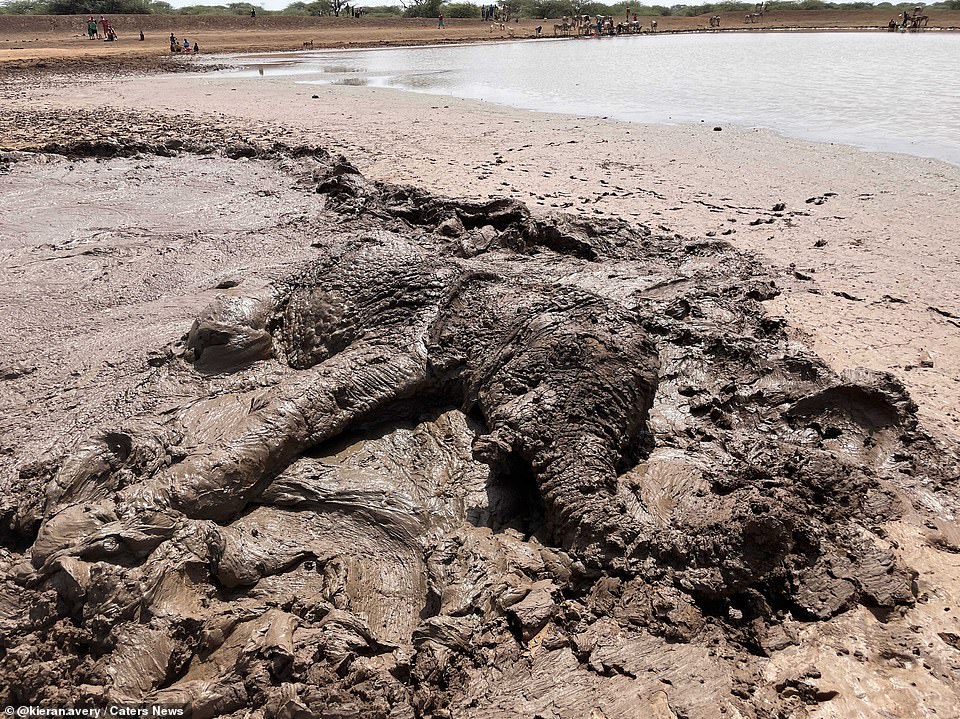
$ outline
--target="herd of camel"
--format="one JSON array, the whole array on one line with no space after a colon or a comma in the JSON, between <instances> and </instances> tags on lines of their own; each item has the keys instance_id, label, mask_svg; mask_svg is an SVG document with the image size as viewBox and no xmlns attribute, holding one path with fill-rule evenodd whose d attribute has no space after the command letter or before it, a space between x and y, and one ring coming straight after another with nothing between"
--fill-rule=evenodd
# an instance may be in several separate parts
<instances>
[{"instance_id":1,"label":"herd of camel","mask_svg":"<svg viewBox=\"0 0 960 719\"><path fill-rule=\"evenodd\" d=\"M645 28L636 14L630 19L629 11L624 22L617 22L614 17L597 15L595 19L588 15L563 16L560 23L554 24L554 36L586 35L613 35L650 32L657 32L657 19L650 20L649 28ZM928 22L928 16L923 13L923 6L916 6L911 14L905 10L900 17L891 20L889 26L891 30L917 30L925 28ZM744 24L763 22L767 7L767 2L756 3L754 11L744 16ZM721 24L720 14L709 17L709 28L719 28ZM537 27L537 35L541 33L541 28ZM491 32L496 28L492 25ZM503 29L502 22L499 29Z\"/></svg>"},{"instance_id":2,"label":"herd of camel","mask_svg":"<svg viewBox=\"0 0 960 719\"><path fill-rule=\"evenodd\" d=\"M554 36L605 34L610 35L628 33L657 32L658 24L656 18L650 21L649 30L645 30L638 16L634 14L631 22L629 12L625 22L617 23L613 16L605 16L597 15L595 19L588 15L563 16L560 23L554 24ZM767 8L767 2L756 3L755 12L745 15L744 23L755 23L762 20ZM721 19L719 15L709 17L709 27L714 28L720 28Z\"/></svg>"},{"instance_id":3,"label":"herd of camel","mask_svg":"<svg viewBox=\"0 0 960 719\"><path fill-rule=\"evenodd\" d=\"M554 36L568 36L613 35L649 32L657 33L658 25L656 18L650 21L649 29L645 29L637 14L633 15L632 22L628 13L625 22L615 22L615 17L598 15L594 18L588 15L563 16L560 23L553 24ZM927 27L929 17L923 13L923 5L915 7L912 13L905 10L900 17L891 19L888 27L892 31L899 30L918 30ZM763 21L767 8L767 2L756 3L754 12L744 15L744 24L752 24ZM507 22L498 18L490 26L490 32L498 31L506 32L513 38L515 33ZM709 17L709 28L720 28L721 22L720 14ZM303 43L303 49L313 49L315 43L311 40ZM537 35L541 34L542 28L537 26Z\"/></svg>"},{"instance_id":4,"label":"herd of camel","mask_svg":"<svg viewBox=\"0 0 960 719\"><path fill-rule=\"evenodd\" d=\"M633 15L633 20L620 23L616 23L613 16L606 16L598 15L593 20L590 15L578 15L571 17L564 16L560 23L554 24L554 36L579 35L637 33L645 31L637 15ZM657 32L657 20L651 20L649 32Z\"/></svg>"}]
</instances>

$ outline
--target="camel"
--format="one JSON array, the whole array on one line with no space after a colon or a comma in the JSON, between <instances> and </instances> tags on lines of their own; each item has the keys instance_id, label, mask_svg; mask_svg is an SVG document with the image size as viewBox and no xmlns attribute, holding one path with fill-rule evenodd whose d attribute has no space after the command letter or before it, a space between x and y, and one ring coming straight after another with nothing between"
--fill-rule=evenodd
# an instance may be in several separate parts
<instances>
[{"instance_id":1,"label":"camel","mask_svg":"<svg viewBox=\"0 0 960 719\"><path fill-rule=\"evenodd\" d=\"M928 16L919 14L922 12L923 6L916 6L912 14L908 14L907 10L903 10L901 27L905 29L920 29L926 27L928 23Z\"/></svg>"},{"instance_id":2,"label":"camel","mask_svg":"<svg viewBox=\"0 0 960 719\"><path fill-rule=\"evenodd\" d=\"M754 13L750 13L745 16L745 23L755 23L759 21L762 22L767 8L766 2L762 2L756 4Z\"/></svg>"}]
</instances>

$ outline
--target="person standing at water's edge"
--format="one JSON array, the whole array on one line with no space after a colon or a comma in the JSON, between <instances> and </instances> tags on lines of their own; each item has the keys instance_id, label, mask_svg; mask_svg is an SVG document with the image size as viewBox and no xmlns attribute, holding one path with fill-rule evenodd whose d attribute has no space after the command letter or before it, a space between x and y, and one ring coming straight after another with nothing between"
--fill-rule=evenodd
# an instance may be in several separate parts
<instances>
[{"instance_id":1,"label":"person standing at water's edge","mask_svg":"<svg viewBox=\"0 0 960 719\"><path fill-rule=\"evenodd\" d=\"M445 28L444 21L444 17L442 13L440 13L438 17L438 29L442 29Z\"/></svg>"}]
</instances>

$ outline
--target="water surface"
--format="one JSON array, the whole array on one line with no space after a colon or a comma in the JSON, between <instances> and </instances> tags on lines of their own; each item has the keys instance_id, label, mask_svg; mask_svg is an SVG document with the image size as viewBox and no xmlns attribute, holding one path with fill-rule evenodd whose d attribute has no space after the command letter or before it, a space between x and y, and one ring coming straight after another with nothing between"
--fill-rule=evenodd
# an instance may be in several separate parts
<instances>
[{"instance_id":1,"label":"water surface","mask_svg":"<svg viewBox=\"0 0 960 719\"><path fill-rule=\"evenodd\" d=\"M640 36L347 51L313 52L251 58L242 75L291 75L306 83L365 85L488 101L525 109L596 116L648 123L703 122L767 128L799 138L848 144L872 150L902 152L960 163L960 35L941 33L729 33Z\"/></svg>"}]
</instances>

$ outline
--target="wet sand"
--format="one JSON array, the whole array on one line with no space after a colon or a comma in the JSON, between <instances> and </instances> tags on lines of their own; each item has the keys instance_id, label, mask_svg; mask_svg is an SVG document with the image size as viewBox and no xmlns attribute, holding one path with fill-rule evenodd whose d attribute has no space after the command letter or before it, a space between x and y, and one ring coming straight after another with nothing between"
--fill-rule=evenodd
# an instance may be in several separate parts
<instances>
[{"instance_id":1,"label":"wet sand","mask_svg":"<svg viewBox=\"0 0 960 719\"><path fill-rule=\"evenodd\" d=\"M708 616L675 594L673 583L601 577L589 593L570 578L569 560L515 527L536 526L536 505L511 483L493 481L474 453L479 427L458 410L358 435L298 458L253 505L216 524L177 519L174 535L140 562L143 542L162 541L169 527L152 511L112 525L99 545L60 521L44 532L80 549L33 576L24 566L24 546L65 487L85 495L93 517L111 511L99 498L109 487L81 481L105 462L122 462L123 485L155 466L158 443L173 462L230 436L236 422L299 373L274 358L221 373L196 372L182 354L188 326L224 299L246 307L272 281L284 286L302 262L315 262L346 245L395 242L399 231L422 247L459 230L417 221L416 203L436 200L385 188L405 222L394 223L382 207L360 217L297 151L305 133L238 120L195 118L188 137L164 114L118 113L108 122L74 109L75 137L42 153L0 157L0 181L13 221L3 223L3 433L0 631L15 650L0 660L0 675L11 676L20 661L35 667L4 701L150 701L224 711L294 701L364 707L365 715L386 717L385 700L395 709L451 702L467 717L514 716L519 702L533 714L550 707L571 718L594 710L607 717L688 716L756 716L772 705L785 716L858 717L881 711L905 717L947 714L956 703L956 602L960 594L952 463L913 428L912 409L897 385L856 373L837 378L799 342L788 343L760 306L771 306L768 269L727 245L655 230L642 245L650 259L583 261L576 246L563 253L479 252L485 277L497 263L516 262L519 278L602 292L607 298L648 298L653 326L690 307L689 329L657 340L663 354L658 399L650 414L657 450L618 481L641 501L630 516L658 523L655 536L710 531L718 541L719 559L783 542L783 517L796 517L799 536L854 531L855 562L830 554L835 578L808 572L799 593L804 619L762 601ZM706 491L695 458L717 483L751 467L734 456L714 467L713 446L741 454L766 435L778 463L800 454L810 462L803 481L777 482L780 511L764 512L750 483L733 491L737 503L749 503L750 535L728 492ZM800 390L816 405L838 388L843 399L818 421L837 435L820 444L774 405ZM722 413L694 411L690 394L737 392L746 404L733 429ZM446 692L423 667L460 665L473 647L495 648ZM731 369L744 378L792 358L748 393L729 383ZM805 486L837 484L813 511ZM464 249L498 231L488 225L460 237ZM48 138L38 116L17 116L33 123L32 147ZM678 563L682 583L702 577L697 563ZM181 422L187 437L168 439L156 427ZM51 586L68 602L54 611L41 592ZM412 697L394 680L414 665ZM917 570L913 595L890 600L912 576ZM858 475L858 463L867 461L882 483ZM332 664L352 667L345 676L314 671ZM337 278L361 266L349 260L334 265ZM273 687L268 668L293 681ZM903 424L884 426L891 411L904 414ZM110 625L109 644L89 633ZM504 612L518 628L520 640L503 624ZM238 671L246 677L247 691L236 693ZM69 618L70 606L83 606L83 618ZM114 445L94 439L108 429ZM458 638L477 627L478 641ZM291 143L270 155L274 142Z\"/></svg>"}]
</instances>

